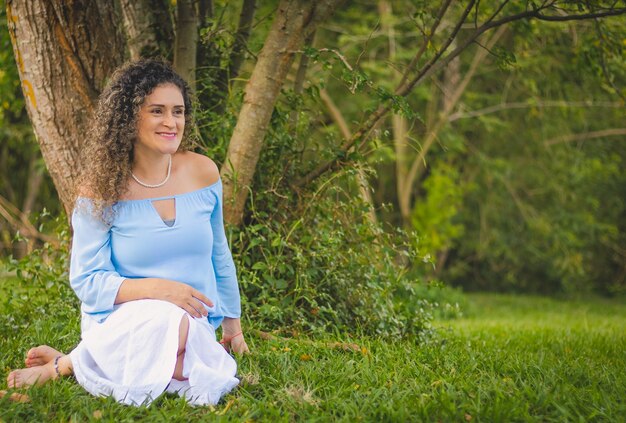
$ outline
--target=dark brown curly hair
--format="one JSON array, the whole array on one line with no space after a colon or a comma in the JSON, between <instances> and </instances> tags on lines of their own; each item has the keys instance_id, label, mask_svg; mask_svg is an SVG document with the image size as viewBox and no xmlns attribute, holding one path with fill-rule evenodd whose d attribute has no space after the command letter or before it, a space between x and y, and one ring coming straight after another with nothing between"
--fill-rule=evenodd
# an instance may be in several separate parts
<instances>
[{"instance_id":1,"label":"dark brown curly hair","mask_svg":"<svg viewBox=\"0 0 626 423\"><path fill-rule=\"evenodd\" d=\"M124 63L113 73L108 83L99 97L96 110L92 118L83 155L84 168L76 186L75 197L87 196L93 200L93 213L100 216L106 222L105 211L117 202L127 190L134 157L134 147L137 135L137 124L139 111L147 96L151 94L157 86L164 84L173 84L179 88L184 99L185 129L179 150L190 150L197 132L192 115L192 102L190 90L183 78L179 76L166 61L155 59L141 59Z\"/></svg>"}]
</instances>

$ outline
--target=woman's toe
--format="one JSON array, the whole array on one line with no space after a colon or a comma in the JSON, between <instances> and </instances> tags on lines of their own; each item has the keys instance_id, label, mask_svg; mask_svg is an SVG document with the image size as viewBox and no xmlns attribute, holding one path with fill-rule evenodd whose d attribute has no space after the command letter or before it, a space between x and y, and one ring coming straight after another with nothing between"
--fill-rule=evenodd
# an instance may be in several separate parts
<instances>
[{"instance_id":1,"label":"woman's toe","mask_svg":"<svg viewBox=\"0 0 626 423\"><path fill-rule=\"evenodd\" d=\"M16 375L14 374L17 372L13 371L9 373L9 374L7 377L7 384L9 388L14 388L16 380L15 379Z\"/></svg>"}]
</instances>

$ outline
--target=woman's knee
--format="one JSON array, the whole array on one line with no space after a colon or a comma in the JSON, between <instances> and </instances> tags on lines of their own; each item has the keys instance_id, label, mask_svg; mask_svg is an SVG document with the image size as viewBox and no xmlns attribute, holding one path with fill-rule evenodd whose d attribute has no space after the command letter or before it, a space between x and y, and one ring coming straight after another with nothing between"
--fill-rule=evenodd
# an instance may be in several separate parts
<instances>
[{"instance_id":1,"label":"woman's knee","mask_svg":"<svg viewBox=\"0 0 626 423\"><path fill-rule=\"evenodd\" d=\"M182 354L185 350L189 329L189 320L187 315L184 315L181 320L179 328L179 332L178 355Z\"/></svg>"}]
</instances>

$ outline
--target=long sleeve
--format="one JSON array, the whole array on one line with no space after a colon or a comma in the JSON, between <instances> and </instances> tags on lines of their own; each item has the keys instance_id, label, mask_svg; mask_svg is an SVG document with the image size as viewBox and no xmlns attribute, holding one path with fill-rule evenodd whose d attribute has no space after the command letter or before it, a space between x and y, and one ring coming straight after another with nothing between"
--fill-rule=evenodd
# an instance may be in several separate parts
<instances>
[{"instance_id":1,"label":"long sleeve","mask_svg":"<svg viewBox=\"0 0 626 423\"><path fill-rule=\"evenodd\" d=\"M241 307L240 296L237 279L236 270L228 244L224 228L223 218L222 195L222 185L220 180L216 191L217 201L215 205L210 219L212 228L213 236L212 263L214 268L216 279L217 291L219 298L219 306L221 310L221 314L225 317L237 318L241 316Z\"/></svg>"},{"instance_id":2,"label":"long sleeve","mask_svg":"<svg viewBox=\"0 0 626 423\"><path fill-rule=\"evenodd\" d=\"M114 309L114 303L120 286L125 279L115 269L111 261L110 228L92 215L90 211L89 200L81 198L74 211L72 217L72 225L74 233L71 252L70 271L70 284L82 303L82 310L86 313L96 316L100 321L105 319Z\"/></svg>"}]
</instances>

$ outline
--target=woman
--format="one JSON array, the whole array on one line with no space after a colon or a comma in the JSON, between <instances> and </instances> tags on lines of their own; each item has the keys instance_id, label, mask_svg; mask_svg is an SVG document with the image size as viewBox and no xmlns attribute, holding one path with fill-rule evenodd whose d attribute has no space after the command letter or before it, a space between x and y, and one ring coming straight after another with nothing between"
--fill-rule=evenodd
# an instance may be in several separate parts
<instances>
[{"instance_id":1,"label":"woman","mask_svg":"<svg viewBox=\"0 0 626 423\"><path fill-rule=\"evenodd\" d=\"M87 143L86 165L79 186L72 222L74 232L70 268L70 283L82 303L81 342L70 354L65 355L48 346L33 348L27 353L26 368L11 372L8 377L8 387L29 386L74 373L78 382L94 395L111 395L125 404L148 404L164 391L177 392L194 404L214 404L237 384L235 362L223 347L239 354L248 351L240 326L240 301L235 269L224 232L222 213L222 187L217 166L207 157L188 151L193 127L191 105L187 84L165 63L154 59L127 63L115 72L100 98ZM215 329L222 325L222 346L216 341Z\"/></svg>"}]
</instances>

